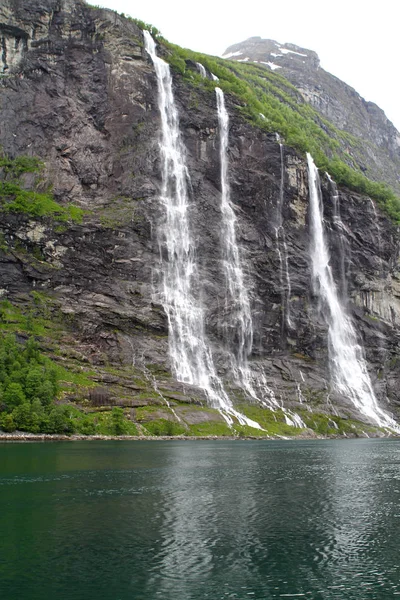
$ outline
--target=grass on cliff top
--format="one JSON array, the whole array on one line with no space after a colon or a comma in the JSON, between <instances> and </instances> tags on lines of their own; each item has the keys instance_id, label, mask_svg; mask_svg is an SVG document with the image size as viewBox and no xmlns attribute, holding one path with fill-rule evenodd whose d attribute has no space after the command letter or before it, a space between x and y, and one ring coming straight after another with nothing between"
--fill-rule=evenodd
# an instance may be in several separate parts
<instances>
[{"instance_id":1,"label":"grass on cliff top","mask_svg":"<svg viewBox=\"0 0 400 600\"><path fill-rule=\"evenodd\" d=\"M237 99L237 108L254 126L271 133L278 133L287 145L295 148L303 154L310 151L318 168L329 173L337 183L373 198L395 223L400 224L400 199L386 183L372 181L363 174L359 164L362 160L360 150L364 142L347 132L340 130L321 115L303 99L298 90L284 77L255 63L241 63L207 55L174 45L163 38L157 28L137 19L126 17L142 29L147 29L166 50L164 57L175 71L192 85L213 92L216 86ZM199 62L211 73L218 77L218 82L203 77L188 65L187 61Z\"/></svg>"},{"instance_id":2,"label":"grass on cliff top","mask_svg":"<svg viewBox=\"0 0 400 600\"><path fill-rule=\"evenodd\" d=\"M212 92L218 85L224 92L236 96L238 103L237 109L254 125L270 133L278 133L283 139L286 145L294 147L303 154L310 151L319 169L329 172L337 184L343 185L354 191L365 194L377 201L382 209L389 215L394 222L400 223L400 199L387 184L370 180L361 171L359 165L359 151L363 142L350 134L340 130L324 118L302 99L296 88L281 76L253 63L243 63L212 57L175 46L162 40L170 52L165 58L187 81L196 86L201 86ZM212 81L202 77L187 66L188 59L202 64L209 71L218 77L219 81Z\"/></svg>"},{"instance_id":3,"label":"grass on cliff top","mask_svg":"<svg viewBox=\"0 0 400 600\"><path fill-rule=\"evenodd\" d=\"M74 205L62 206L56 202L49 191L42 192L37 189L40 184L40 175L44 168L44 164L37 157L25 156L19 156L13 159L0 153L0 210L7 213L21 213L33 217L50 217L58 221L82 222L83 211ZM20 179L25 174L36 174L34 183L27 190Z\"/></svg>"}]
</instances>

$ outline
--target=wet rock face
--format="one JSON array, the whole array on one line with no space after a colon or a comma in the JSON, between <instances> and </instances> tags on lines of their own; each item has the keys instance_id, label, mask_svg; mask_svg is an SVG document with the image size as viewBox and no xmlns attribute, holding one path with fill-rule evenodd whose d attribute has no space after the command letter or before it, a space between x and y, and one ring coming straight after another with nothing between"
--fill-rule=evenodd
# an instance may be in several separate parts
<instances>
[{"instance_id":1,"label":"wet rock face","mask_svg":"<svg viewBox=\"0 0 400 600\"><path fill-rule=\"evenodd\" d=\"M374 103L365 101L353 88L321 68L318 56L314 51L286 43L282 44L275 41L254 37L229 47L224 53L224 57L240 61L254 61L286 77L299 91L304 100L309 103L319 112L337 127L371 143L364 144L358 157L353 157L369 178L379 181L386 181L400 192L399 172L400 168L400 134L379 107Z\"/></svg>"},{"instance_id":2,"label":"wet rock face","mask_svg":"<svg viewBox=\"0 0 400 600\"><path fill-rule=\"evenodd\" d=\"M0 100L3 117L0 124L0 143L8 155L36 154L46 162L45 180L52 183L55 198L61 203L73 202L86 210L83 224L61 225L46 218L35 220L8 214L2 217L1 229L5 241L0 254L1 296L23 305L32 289L51 295L65 324L94 368L102 361L124 365L158 364L162 370L169 367L166 315L160 305L157 230L163 212L160 202L159 114L157 104L157 83L151 62L143 49L142 35L136 25L107 10L91 9L78 1L7 1L0 8L1 35L8 36L7 47L19 50L6 53L7 75L0 80ZM308 210L308 181L305 161L289 148L284 148L283 203L280 207L281 153L275 137L254 129L240 118L233 98L226 98L230 119L229 171L232 197L238 217L237 235L252 303L255 336L252 360L255 369L264 370L270 387L289 407L304 403L319 410L331 410L329 402L336 403L339 411L353 413L347 402L330 391L326 324L310 285ZM340 189L345 255L339 245L328 182L323 181L324 209L336 282L346 275L348 306L365 349L374 386L383 404L388 396L392 410L400 403L400 392L396 389L400 312L399 254L397 230L367 198ZM199 264L199 287L206 310L206 325L220 373L230 379L222 324L226 315L220 237L220 173L216 102L214 94L189 87L175 76L175 92L191 181L191 223ZM290 286L282 278L275 232L281 220L284 226ZM203 396L192 389L187 392L192 400Z\"/></svg>"}]
</instances>

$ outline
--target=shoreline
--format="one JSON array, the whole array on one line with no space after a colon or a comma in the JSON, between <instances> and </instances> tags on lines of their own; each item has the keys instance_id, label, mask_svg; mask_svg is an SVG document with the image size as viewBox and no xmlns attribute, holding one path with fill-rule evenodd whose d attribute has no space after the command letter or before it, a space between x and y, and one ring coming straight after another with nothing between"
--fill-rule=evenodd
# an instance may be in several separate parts
<instances>
[{"instance_id":1,"label":"shoreline","mask_svg":"<svg viewBox=\"0 0 400 600\"><path fill-rule=\"evenodd\" d=\"M211 435L205 436L135 436L123 435L119 436L89 435L74 434L69 436L62 434L37 434L26 432L20 432L10 433L0 432L0 442L16 443L37 442L62 442L66 441L70 442L83 441L91 442L92 441L197 441L213 441L217 440L236 441L272 441L305 440L309 441L314 440L345 439L397 439L397 436L375 436L371 437L365 436L338 436L304 435L286 437L282 436L271 437L267 436L215 436Z\"/></svg>"},{"instance_id":2,"label":"shoreline","mask_svg":"<svg viewBox=\"0 0 400 600\"><path fill-rule=\"evenodd\" d=\"M215 436L211 435L205 436L134 436L124 435L120 436L88 435L88 436L77 434L69 435L57 434L34 434L22 433L0 433L0 442L53 442L66 441L70 442L83 441L171 441L175 440L182 441L210 441L220 440L239 441L248 440L263 441L294 439L329 439L322 437L306 437L294 436L290 438L259 436L261 437L251 436L240 437L238 436Z\"/></svg>"}]
</instances>

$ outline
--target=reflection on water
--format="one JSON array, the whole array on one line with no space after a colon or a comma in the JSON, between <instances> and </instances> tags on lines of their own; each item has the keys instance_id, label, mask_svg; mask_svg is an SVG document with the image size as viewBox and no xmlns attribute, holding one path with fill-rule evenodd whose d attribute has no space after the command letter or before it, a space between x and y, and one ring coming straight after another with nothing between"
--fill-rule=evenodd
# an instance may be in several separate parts
<instances>
[{"instance_id":1,"label":"reflection on water","mask_svg":"<svg viewBox=\"0 0 400 600\"><path fill-rule=\"evenodd\" d=\"M271 598L304 597L314 599L382 600L400 595L400 563L398 555L400 507L400 441L348 440L344 441L238 442L126 442L0 445L0 589L5 600L67 599L134 600L191 600L229 598L267 600Z\"/></svg>"}]
</instances>

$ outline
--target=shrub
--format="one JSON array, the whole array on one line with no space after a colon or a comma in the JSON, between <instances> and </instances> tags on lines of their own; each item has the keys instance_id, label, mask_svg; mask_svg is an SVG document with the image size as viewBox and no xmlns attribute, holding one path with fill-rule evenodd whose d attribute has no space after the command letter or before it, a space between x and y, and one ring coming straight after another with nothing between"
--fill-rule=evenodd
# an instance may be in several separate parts
<instances>
[{"instance_id":1,"label":"shrub","mask_svg":"<svg viewBox=\"0 0 400 600\"><path fill-rule=\"evenodd\" d=\"M75 206L69 205L65 207L58 204L54 199L50 192L39 192L34 189L26 189L22 186L21 179L21 175L25 173L39 173L43 170L44 164L37 157L23 156L19 156L13 159L4 155L0 155L0 204L4 212L22 213L34 217L52 217L61 221L66 221L81 222L83 214L82 210Z\"/></svg>"}]
</instances>

